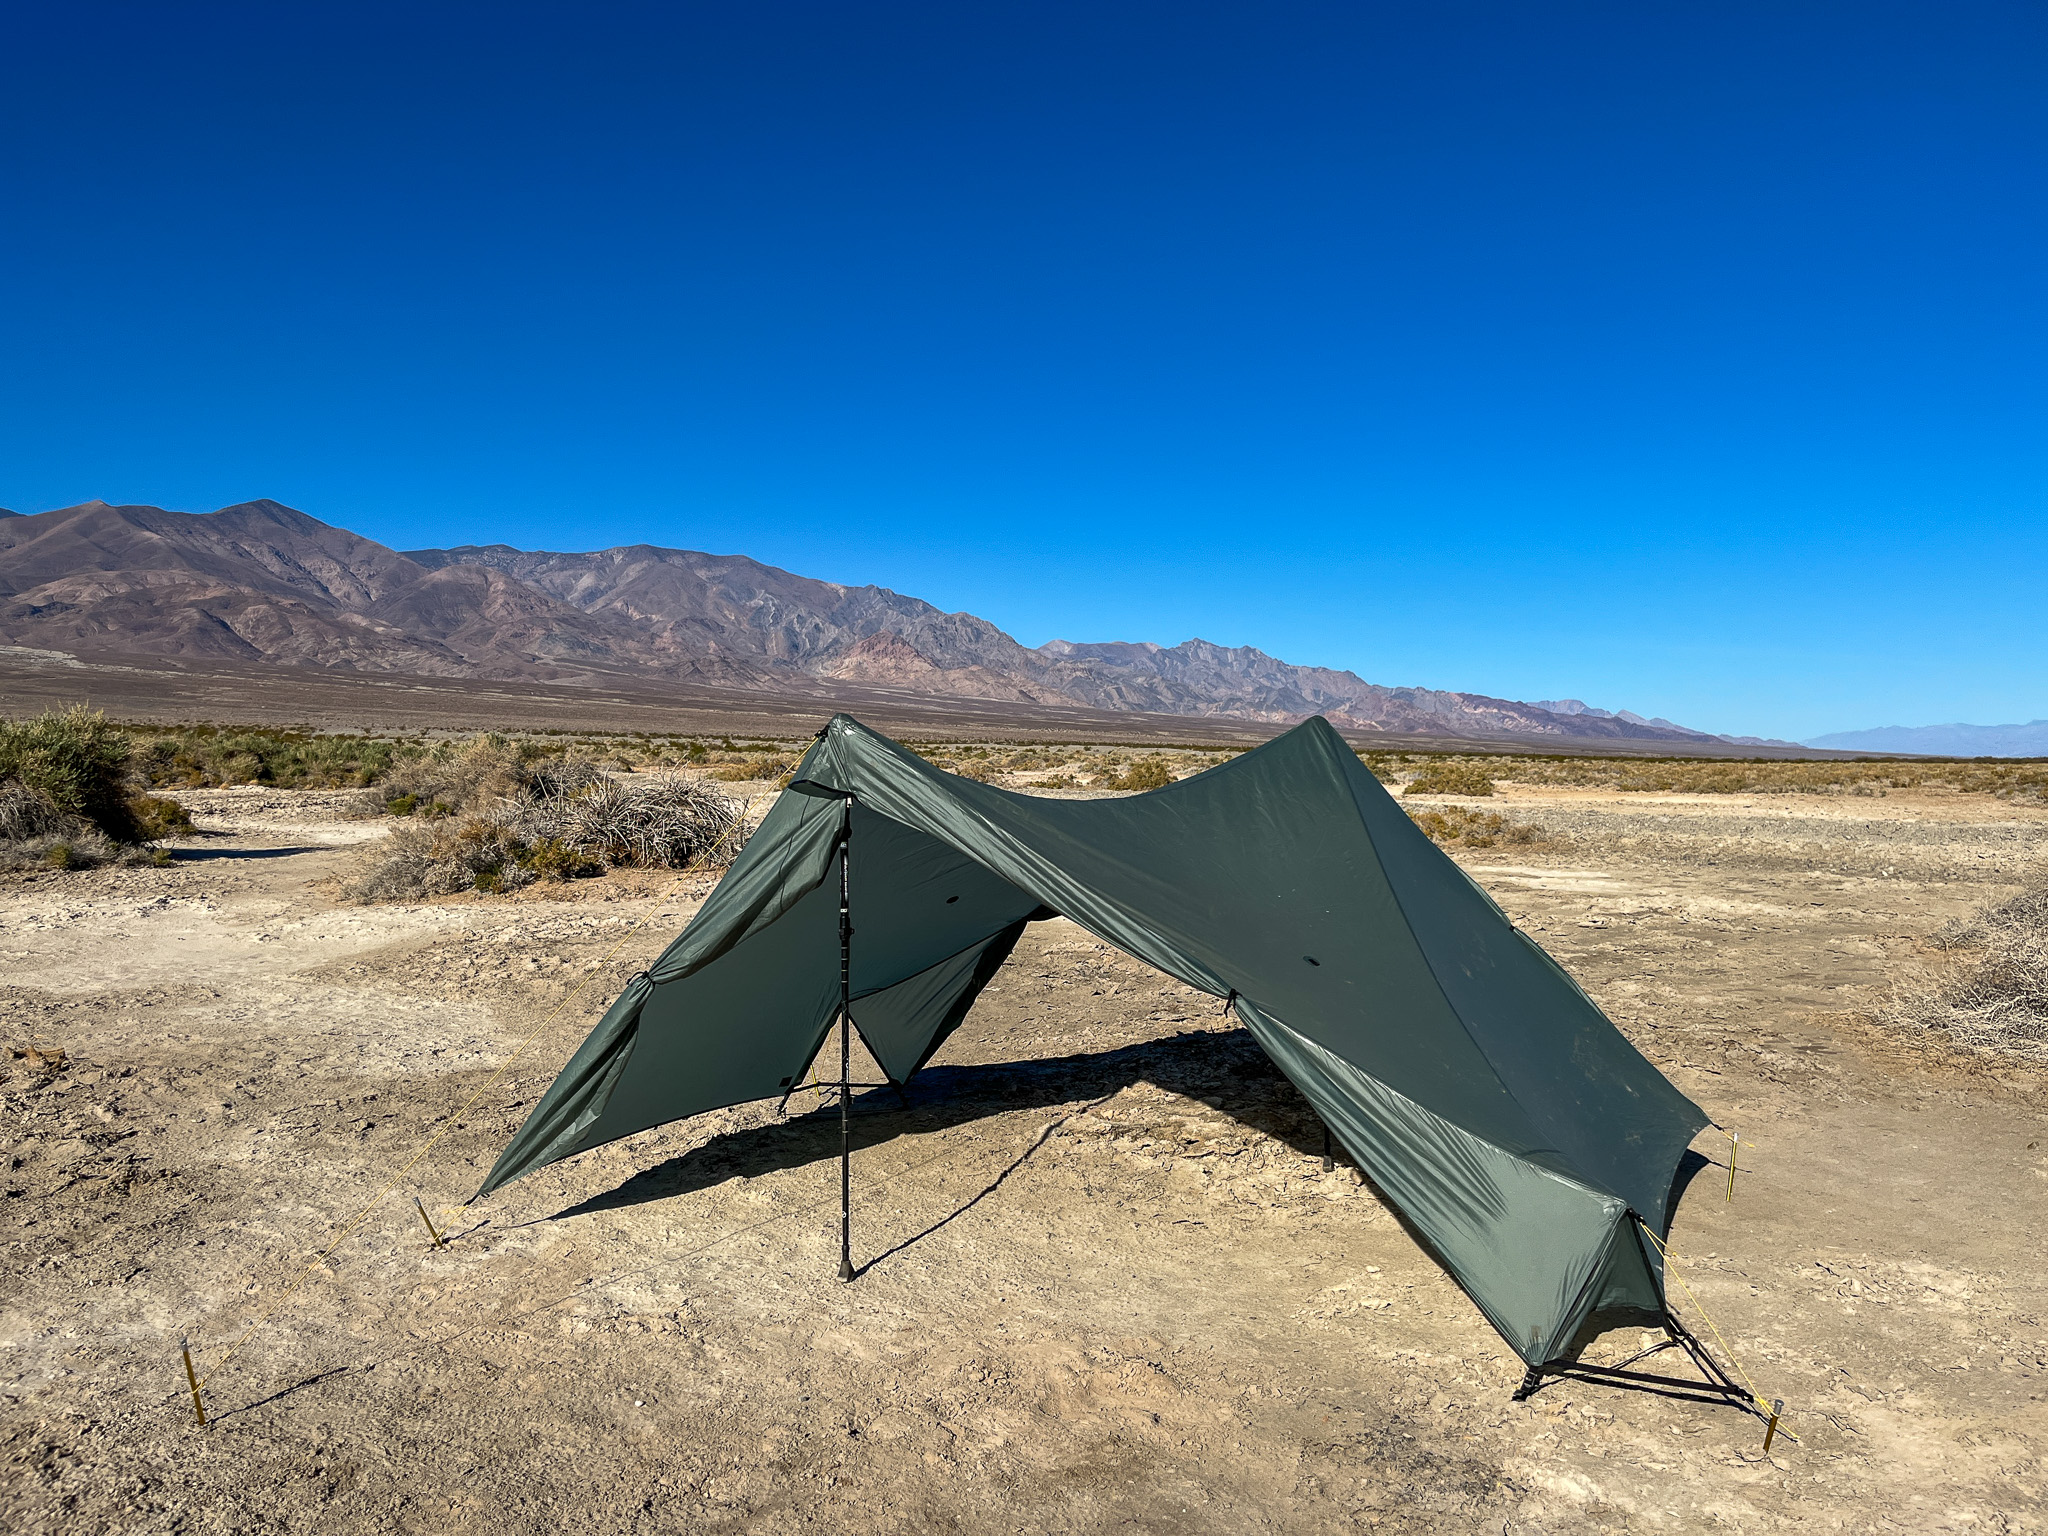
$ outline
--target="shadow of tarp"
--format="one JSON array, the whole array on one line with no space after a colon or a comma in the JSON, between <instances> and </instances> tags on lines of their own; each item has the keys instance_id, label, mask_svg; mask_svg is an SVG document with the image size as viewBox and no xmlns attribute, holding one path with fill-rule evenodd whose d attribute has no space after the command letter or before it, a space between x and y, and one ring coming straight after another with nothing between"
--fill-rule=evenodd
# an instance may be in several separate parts
<instances>
[{"instance_id":1,"label":"shadow of tarp","mask_svg":"<svg viewBox=\"0 0 2048 1536\"><path fill-rule=\"evenodd\" d=\"M1313 1110L1246 1030L1198 1030L1102 1052L1005 1063L929 1067L908 1087L909 1107L904 1108L891 1088L854 1095L851 1142L856 1153L908 1134L926 1134L1020 1110L1076 1107L1140 1082L1198 1101L1255 1131L1311 1155L1322 1149L1322 1127ZM740 1177L749 1179L837 1158L841 1147L837 1106L830 1103L799 1116L723 1135L555 1214L557 1220L687 1195Z\"/></svg>"}]
</instances>

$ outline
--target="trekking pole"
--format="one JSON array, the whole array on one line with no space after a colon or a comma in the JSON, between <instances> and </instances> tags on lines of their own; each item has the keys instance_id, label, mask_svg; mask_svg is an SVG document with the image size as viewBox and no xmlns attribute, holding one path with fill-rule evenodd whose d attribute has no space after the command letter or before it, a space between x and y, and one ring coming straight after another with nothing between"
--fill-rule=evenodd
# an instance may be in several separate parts
<instances>
[{"instance_id":1,"label":"trekking pole","mask_svg":"<svg viewBox=\"0 0 2048 1536\"><path fill-rule=\"evenodd\" d=\"M850 796L844 803L841 844L840 961L840 1037L841 1055L840 1114L842 1138L841 1155L841 1192L842 1200L840 1280L848 1283L855 1277L850 1257L850 937L850 843L852 802Z\"/></svg>"}]
</instances>

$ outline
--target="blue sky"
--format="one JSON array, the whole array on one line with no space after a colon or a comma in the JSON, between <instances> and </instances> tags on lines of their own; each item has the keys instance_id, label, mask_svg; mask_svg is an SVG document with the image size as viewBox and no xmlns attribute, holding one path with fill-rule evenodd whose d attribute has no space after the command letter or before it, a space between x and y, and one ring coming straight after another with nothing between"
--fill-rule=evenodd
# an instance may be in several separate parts
<instances>
[{"instance_id":1,"label":"blue sky","mask_svg":"<svg viewBox=\"0 0 2048 1536\"><path fill-rule=\"evenodd\" d=\"M573 549L642 541L749 554L814 576L882 584L991 618L1024 639L1213 639L1401 683L1628 707L1710 729L1796 737L1879 724L2048 716L2042 577L2048 573L2048 11L2031 4L993 4L16 6L0 27L0 504L34 512L96 496L197 510L269 495L400 548L471 541Z\"/></svg>"}]
</instances>

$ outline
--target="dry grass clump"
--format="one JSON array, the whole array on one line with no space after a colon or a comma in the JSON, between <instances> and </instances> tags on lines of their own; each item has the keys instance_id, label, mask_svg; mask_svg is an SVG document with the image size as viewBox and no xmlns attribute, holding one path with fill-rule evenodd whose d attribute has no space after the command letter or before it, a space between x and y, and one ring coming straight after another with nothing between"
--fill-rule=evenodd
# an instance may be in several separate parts
<instances>
[{"instance_id":1,"label":"dry grass clump","mask_svg":"<svg viewBox=\"0 0 2048 1536\"><path fill-rule=\"evenodd\" d=\"M1479 797L1494 795L1494 779L1477 764L1454 760L1438 760L1428 764L1410 780L1403 791L1404 795L1449 794Z\"/></svg>"},{"instance_id":2,"label":"dry grass clump","mask_svg":"<svg viewBox=\"0 0 2048 1536\"><path fill-rule=\"evenodd\" d=\"M1513 821L1497 813L1457 806L1438 808L1410 808L1406 814L1434 841L1443 845L1484 848L1500 845L1534 845L1550 842L1550 837L1542 829Z\"/></svg>"},{"instance_id":3,"label":"dry grass clump","mask_svg":"<svg viewBox=\"0 0 2048 1536\"><path fill-rule=\"evenodd\" d=\"M1900 985L1882 1019L1897 1028L1942 1033L1955 1044L2048 1062L2048 885L2041 885L1935 933L1932 944L1955 955L1955 964L1914 984Z\"/></svg>"},{"instance_id":4,"label":"dry grass clump","mask_svg":"<svg viewBox=\"0 0 2048 1536\"><path fill-rule=\"evenodd\" d=\"M347 895L362 901L415 899L464 891L507 892L544 880L563 880L598 875L613 867L723 867L737 855L744 807L706 783L671 772L656 772L628 786L585 758L536 756L502 738L484 737L448 753L412 777L388 806L411 822L366 851L360 872L344 887Z\"/></svg>"},{"instance_id":5,"label":"dry grass clump","mask_svg":"<svg viewBox=\"0 0 2048 1536\"><path fill-rule=\"evenodd\" d=\"M24 1046L10 1046L5 1049L5 1058L8 1064L19 1062L23 1064L20 1076L32 1079L48 1079L62 1072L69 1062L68 1054L62 1048L31 1044ZM16 1075L10 1070L10 1078Z\"/></svg>"},{"instance_id":6,"label":"dry grass clump","mask_svg":"<svg viewBox=\"0 0 2048 1536\"><path fill-rule=\"evenodd\" d=\"M82 818L64 812L47 795L14 779L0 779L0 872L16 872L40 867L62 869L93 866L114 860L119 848Z\"/></svg>"},{"instance_id":7,"label":"dry grass clump","mask_svg":"<svg viewBox=\"0 0 2048 1536\"><path fill-rule=\"evenodd\" d=\"M15 779L0 780L0 842L16 842L61 836L76 831L80 825L79 820L63 811L45 794Z\"/></svg>"}]
</instances>

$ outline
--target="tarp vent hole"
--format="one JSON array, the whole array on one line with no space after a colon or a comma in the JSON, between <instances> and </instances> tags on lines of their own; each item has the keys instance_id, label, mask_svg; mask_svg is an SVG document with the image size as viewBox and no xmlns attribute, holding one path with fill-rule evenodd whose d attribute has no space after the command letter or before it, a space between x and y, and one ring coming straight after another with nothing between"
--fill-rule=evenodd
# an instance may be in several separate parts
<instances>
[{"instance_id":1,"label":"tarp vent hole","mask_svg":"<svg viewBox=\"0 0 2048 1536\"><path fill-rule=\"evenodd\" d=\"M955 904L960 898L956 895L947 897L947 904Z\"/></svg>"},{"instance_id":2,"label":"tarp vent hole","mask_svg":"<svg viewBox=\"0 0 2048 1536\"><path fill-rule=\"evenodd\" d=\"M1310 965L1319 967L1320 963L1314 956L1304 955L1303 960Z\"/></svg>"}]
</instances>

